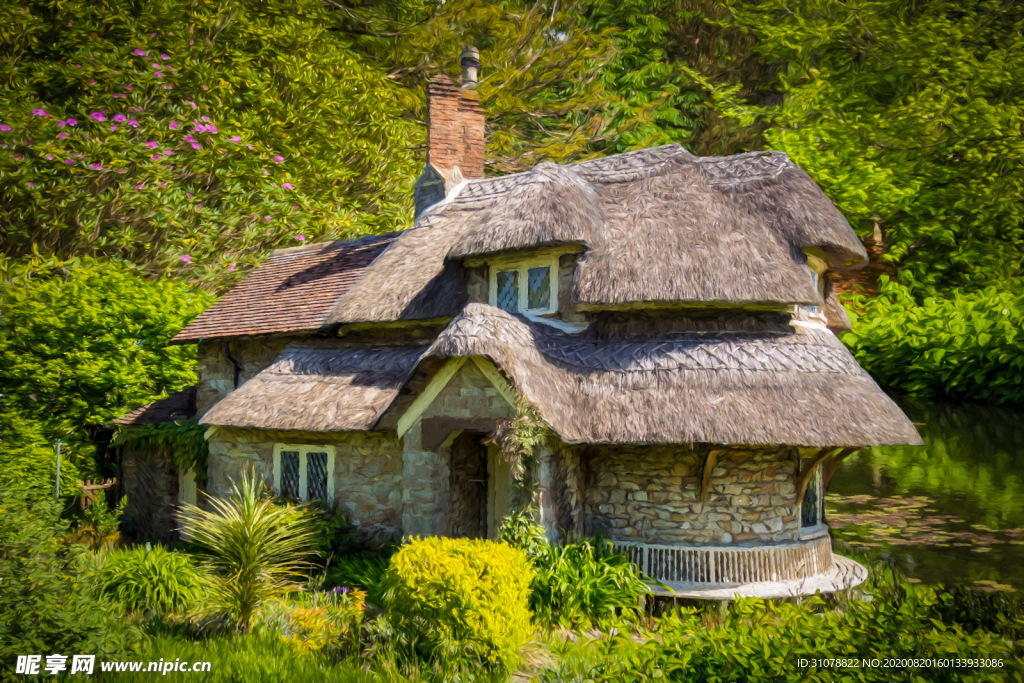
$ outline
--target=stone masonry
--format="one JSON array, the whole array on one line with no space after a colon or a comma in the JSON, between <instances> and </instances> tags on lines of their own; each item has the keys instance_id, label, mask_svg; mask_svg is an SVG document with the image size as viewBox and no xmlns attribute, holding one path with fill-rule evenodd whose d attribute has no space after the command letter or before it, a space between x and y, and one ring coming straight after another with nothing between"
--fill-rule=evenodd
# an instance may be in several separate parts
<instances>
[{"instance_id":1,"label":"stone masonry","mask_svg":"<svg viewBox=\"0 0 1024 683\"><path fill-rule=\"evenodd\" d=\"M584 532L590 534L602 533L611 541L670 545L701 544L738 546L798 540L800 532L795 493L797 459L795 449L754 450L720 449L712 475L707 501L700 503L699 496L703 451L681 447L590 447L582 453Z\"/></svg>"},{"instance_id":2,"label":"stone masonry","mask_svg":"<svg viewBox=\"0 0 1024 683\"><path fill-rule=\"evenodd\" d=\"M198 356L199 364L198 375L200 379L196 401L197 412L200 417L215 404L236 388L235 383L236 371L238 375L238 386L268 367L287 344L296 339L280 338L267 338L255 340L239 340L228 342L206 342L198 345ZM235 364L231 359L238 363L237 371Z\"/></svg>"},{"instance_id":3,"label":"stone masonry","mask_svg":"<svg viewBox=\"0 0 1024 683\"><path fill-rule=\"evenodd\" d=\"M217 428L209 437L209 470L208 491L213 495L226 496L248 464L268 482L273 482L273 452L275 443L306 444L333 444L336 450L334 481L335 503L347 511L350 520L366 537L401 536L403 449L394 433L348 432L328 433L281 432Z\"/></svg>"}]
</instances>

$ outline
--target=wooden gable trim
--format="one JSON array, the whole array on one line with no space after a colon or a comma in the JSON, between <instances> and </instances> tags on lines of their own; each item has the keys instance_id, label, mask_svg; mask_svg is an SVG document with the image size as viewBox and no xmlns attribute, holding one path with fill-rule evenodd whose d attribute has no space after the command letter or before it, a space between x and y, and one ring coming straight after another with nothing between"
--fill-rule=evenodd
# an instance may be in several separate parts
<instances>
[{"instance_id":1,"label":"wooden gable trim","mask_svg":"<svg viewBox=\"0 0 1024 683\"><path fill-rule=\"evenodd\" d=\"M502 376L495 365L486 358L479 356L474 356L470 358L482 373L511 407L515 408L518 403L518 397L514 389Z\"/></svg>"},{"instance_id":2,"label":"wooden gable trim","mask_svg":"<svg viewBox=\"0 0 1024 683\"><path fill-rule=\"evenodd\" d=\"M466 361L467 357L456 357L450 359L434 376L423 391L402 416L398 419L397 436L402 437L452 379Z\"/></svg>"}]
</instances>

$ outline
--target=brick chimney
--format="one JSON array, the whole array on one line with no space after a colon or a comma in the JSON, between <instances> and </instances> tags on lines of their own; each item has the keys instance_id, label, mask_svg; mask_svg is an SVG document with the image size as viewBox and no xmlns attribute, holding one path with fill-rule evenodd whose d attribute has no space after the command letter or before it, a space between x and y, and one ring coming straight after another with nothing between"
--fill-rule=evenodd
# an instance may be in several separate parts
<instances>
[{"instance_id":1,"label":"brick chimney","mask_svg":"<svg viewBox=\"0 0 1024 683\"><path fill-rule=\"evenodd\" d=\"M417 218L426 209L444 199L464 179L484 177L484 114L475 91L479 66L479 54L476 48L468 47L462 50L461 58L462 74L461 87L456 86L447 75L433 76L427 86L428 122L428 141L427 162L423 172L415 184L414 191Z\"/></svg>"}]
</instances>

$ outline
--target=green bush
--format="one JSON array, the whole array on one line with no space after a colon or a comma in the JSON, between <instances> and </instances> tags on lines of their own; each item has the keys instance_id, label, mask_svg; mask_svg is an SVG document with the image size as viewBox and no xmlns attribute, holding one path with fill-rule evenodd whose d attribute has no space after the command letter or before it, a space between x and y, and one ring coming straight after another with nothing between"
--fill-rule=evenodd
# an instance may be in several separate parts
<instances>
[{"instance_id":1,"label":"green bush","mask_svg":"<svg viewBox=\"0 0 1024 683\"><path fill-rule=\"evenodd\" d=\"M15 656L22 654L83 653L111 655L128 651L139 639L140 633L124 625L123 612L117 604L97 593L91 574L83 570L87 553L83 546L66 544L60 539L65 530L58 518L58 505L49 499L35 500L0 483L0 661L3 667L13 664Z\"/></svg>"},{"instance_id":2,"label":"green bush","mask_svg":"<svg viewBox=\"0 0 1024 683\"><path fill-rule=\"evenodd\" d=\"M479 663L493 669L511 671L519 661L519 649L531 636L531 615L528 607L531 572L528 559L521 551L493 541L430 537L411 541L392 557L385 578L385 601L393 625L421 656L431 660L441 658L464 663Z\"/></svg>"},{"instance_id":3,"label":"green bush","mask_svg":"<svg viewBox=\"0 0 1024 683\"><path fill-rule=\"evenodd\" d=\"M573 628L621 618L632 620L639 615L639 599L650 591L637 567L624 556L615 552L610 543L598 539L561 544L546 544L533 559L535 577L532 584L530 604L539 623L556 624Z\"/></svg>"},{"instance_id":4,"label":"green bush","mask_svg":"<svg viewBox=\"0 0 1024 683\"><path fill-rule=\"evenodd\" d=\"M388 564L388 557L369 552L359 552L354 554L335 557L326 578L325 587L342 587L357 588L366 592L368 601L378 605L383 605L384 579Z\"/></svg>"},{"instance_id":5,"label":"green bush","mask_svg":"<svg viewBox=\"0 0 1024 683\"><path fill-rule=\"evenodd\" d=\"M863 367L881 384L901 393L922 397L943 398L999 404L1024 404L1024 349L1022 333L1024 326L1024 302L1019 293L990 288L974 293L953 293L946 298L928 297L918 302L907 285L889 281L883 275L878 298L857 297L854 302L862 314L853 316L853 332L842 335L842 339Z\"/></svg>"},{"instance_id":6,"label":"green bush","mask_svg":"<svg viewBox=\"0 0 1024 683\"><path fill-rule=\"evenodd\" d=\"M206 578L190 556L177 552L170 552L158 545L152 548L144 547L111 551L103 558L98 574L102 590L118 600L130 610L141 611L151 610L161 613L183 612L201 599L207 585Z\"/></svg>"}]
</instances>

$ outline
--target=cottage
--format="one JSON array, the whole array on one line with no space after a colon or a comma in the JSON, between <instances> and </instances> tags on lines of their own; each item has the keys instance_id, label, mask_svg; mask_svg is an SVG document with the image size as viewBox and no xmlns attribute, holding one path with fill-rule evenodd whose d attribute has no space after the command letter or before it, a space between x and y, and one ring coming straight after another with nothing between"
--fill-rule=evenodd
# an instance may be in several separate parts
<instances>
[{"instance_id":1,"label":"cottage","mask_svg":"<svg viewBox=\"0 0 1024 683\"><path fill-rule=\"evenodd\" d=\"M428 84L429 134L427 166L415 187L417 221L403 232L282 250L181 332L173 342L199 345L200 378L194 403L209 442L208 493L223 495L245 466L253 466L282 494L337 503L364 534L491 537L508 509L513 478L508 462L488 440L498 424L515 416L521 395L550 429L534 467L540 522L554 539L564 532L602 534L630 555L649 574L686 596L780 595L839 589L864 580L865 568L833 553L822 506L827 481L841 459L860 446L921 443L911 423L863 370L834 334L850 325L826 274L863 265L867 253L846 221L808 175L780 152L756 152L721 158L697 158L676 144L562 166L545 162L528 172L484 178L484 115L474 93L476 54L467 49L461 86L440 75Z\"/></svg>"}]
</instances>

